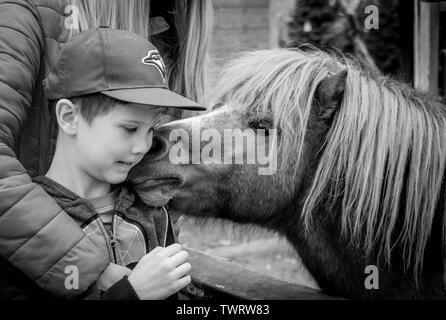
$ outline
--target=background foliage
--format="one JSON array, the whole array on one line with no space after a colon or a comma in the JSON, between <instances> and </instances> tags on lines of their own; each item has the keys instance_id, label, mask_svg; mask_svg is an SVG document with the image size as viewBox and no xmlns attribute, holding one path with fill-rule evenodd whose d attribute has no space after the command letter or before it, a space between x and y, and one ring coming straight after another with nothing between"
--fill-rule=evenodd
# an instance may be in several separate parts
<instances>
[{"instance_id":1,"label":"background foliage","mask_svg":"<svg viewBox=\"0 0 446 320\"><path fill-rule=\"evenodd\" d=\"M290 46L296 46L302 43L312 43L319 48L337 51L353 55L355 54L352 38L354 34L354 29L343 11L339 1L333 0L298 0L295 13L290 28L290 36L293 41ZM407 71L402 69L401 56L401 30L400 26L399 5L400 0L362 0L356 10L356 15L361 27L360 34L376 64L382 72L404 77ZM368 15L364 13L364 9L371 4L376 5L379 10L379 29L366 30L363 23ZM406 5L412 5L408 0ZM411 32L411 30L404 31Z\"/></svg>"}]
</instances>

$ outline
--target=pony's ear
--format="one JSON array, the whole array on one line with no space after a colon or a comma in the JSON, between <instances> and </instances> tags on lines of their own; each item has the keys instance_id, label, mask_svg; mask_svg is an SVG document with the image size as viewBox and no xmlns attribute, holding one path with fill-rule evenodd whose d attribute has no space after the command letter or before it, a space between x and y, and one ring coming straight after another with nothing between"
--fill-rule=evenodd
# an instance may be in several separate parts
<instances>
[{"instance_id":1,"label":"pony's ear","mask_svg":"<svg viewBox=\"0 0 446 320\"><path fill-rule=\"evenodd\" d=\"M343 98L346 82L347 75L347 71L344 70L340 72L323 80L318 86L315 93L315 101L314 106L316 114L319 117L323 120L330 120L334 115L337 110L340 106Z\"/></svg>"}]
</instances>

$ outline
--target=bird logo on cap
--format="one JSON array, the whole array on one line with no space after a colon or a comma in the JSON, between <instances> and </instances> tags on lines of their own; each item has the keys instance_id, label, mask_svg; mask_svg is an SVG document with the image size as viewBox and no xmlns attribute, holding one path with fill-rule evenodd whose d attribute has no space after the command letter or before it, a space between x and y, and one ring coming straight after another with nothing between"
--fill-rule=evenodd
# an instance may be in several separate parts
<instances>
[{"instance_id":1,"label":"bird logo on cap","mask_svg":"<svg viewBox=\"0 0 446 320\"><path fill-rule=\"evenodd\" d=\"M156 67L157 69L160 73L162 77L164 82L166 82L165 69L165 65L158 50L150 50L147 56L142 59L142 63L146 65L150 65Z\"/></svg>"}]
</instances>

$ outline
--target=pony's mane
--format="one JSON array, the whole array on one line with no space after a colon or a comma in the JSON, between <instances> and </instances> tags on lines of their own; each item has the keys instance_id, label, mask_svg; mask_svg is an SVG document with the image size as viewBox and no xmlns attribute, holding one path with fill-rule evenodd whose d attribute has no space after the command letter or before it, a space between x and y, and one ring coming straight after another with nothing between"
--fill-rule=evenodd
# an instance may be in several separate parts
<instances>
[{"instance_id":1,"label":"pony's mane","mask_svg":"<svg viewBox=\"0 0 446 320\"><path fill-rule=\"evenodd\" d=\"M434 216L440 197L445 168L446 144L445 115L438 104L426 102L426 98L408 86L383 76L364 72L353 60L341 58L316 50L306 52L296 49L275 49L249 52L229 63L220 79L214 101L239 105L250 117L271 115L275 126L280 132L278 152L282 157L282 165L293 165L296 175L304 150L304 142L316 88L322 80L343 70L348 72L343 101L327 136L320 161L302 213L306 228L310 228L313 214L320 201L329 194L333 203L341 201L342 209L341 217L342 234L350 239L353 244L363 246L368 257L372 252L372 248L379 248L377 258L383 257L390 267L392 251L397 247L401 250L405 271L412 270L416 279L422 270L425 248L431 233ZM441 216L443 237L446 229L445 219ZM284 175L283 179L290 179L290 175ZM288 150L297 150L293 154Z\"/></svg>"}]
</instances>

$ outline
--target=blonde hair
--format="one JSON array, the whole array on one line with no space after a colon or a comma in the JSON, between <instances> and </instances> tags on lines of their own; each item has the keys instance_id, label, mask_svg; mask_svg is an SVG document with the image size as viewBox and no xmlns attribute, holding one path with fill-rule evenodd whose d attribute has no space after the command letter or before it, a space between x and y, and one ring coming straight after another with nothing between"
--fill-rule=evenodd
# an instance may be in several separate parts
<instances>
[{"instance_id":1,"label":"blonde hair","mask_svg":"<svg viewBox=\"0 0 446 320\"><path fill-rule=\"evenodd\" d=\"M176 8L174 17L175 29L178 35L179 43L178 51L173 60L174 65L170 69L169 77L173 81L172 89L178 93L197 101L200 103L206 103L205 99L209 83L207 79L208 70L210 63L207 52L210 44L211 35L213 31L213 10L211 1L203 0L175 0Z\"/></svg>"},{"instance_id":2,"label":"blonde hair","mask_svg":"<svg viewBox=\"0 0 446 320\"><path fill-rule=\"evenodd\" d=\"M317 207L324 201L329 201L328 206L340 203L341 232L353 245L363 248L367 258L375 257L378 262L383 257L386 264L390 267L392 254L397 247L402 253L404 271L412 270L416 282L422 271L425 249L432 231L434 216L438 208L444 205L442 182L444 178L446 161L446 123L445 114L437 104L430 102L412 89L388 78L363 72L349 59L339 59L320 51L305 52L298 50L275 49L247 53L232 63L220 79L215 100L241 106L249 114L271 114L276 128L281 132L278 151L282 157L283 179L294 184L305 150L304 140L309 128L310 114L317 86L326 78L343 70L348 72L342 104L328 133L312 184L305 199L302 215L305 227L309 230ZM443 240L446 234L446 214L441 212ZM446 256L445 248L443 248L443 262Z\"/></svg>"},{"instance_id":3,"label":"blonde hair","mask_svg":"<svg viewBox=\"0 0 446 320\"><path fill-rule=\"evenodd\" d=\"M173 19L170 23L169 35L173 35L173 41L166 43L163 39L163 33L151 36L150 24L151 0L72 0L72 5L78 9L78 30L70 29L70 36L88 29L104 25L117 29L127 30L141 35L154 43L159 49L166 63L168 80L171 89L176 92L200 103L205 104L208 81L207 81L209 61L208 52L213 25L213 13L212 0L171 0L172 6L168 13L172 15Z\"/></svg>"}]
</instances>

